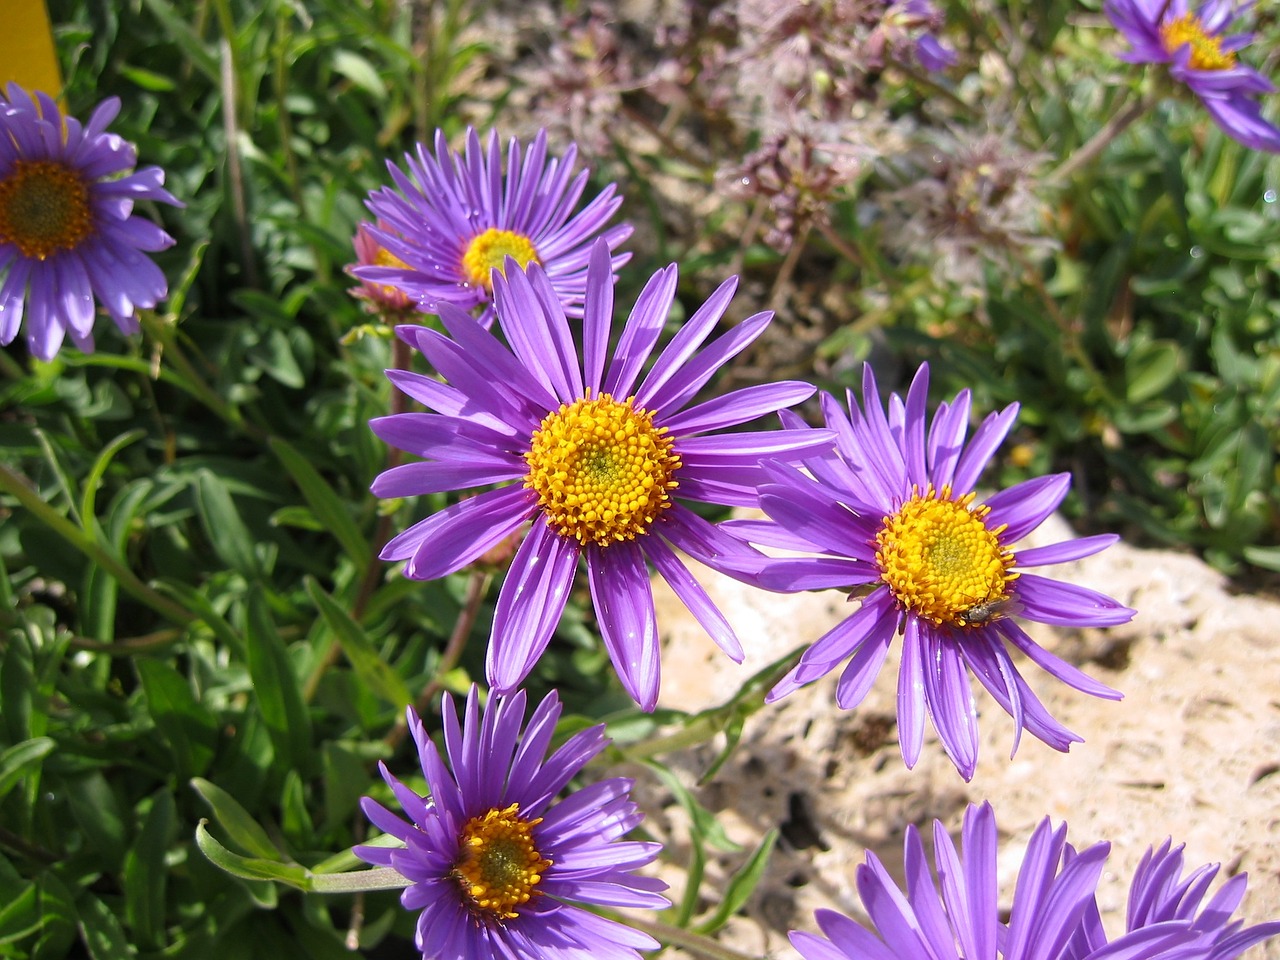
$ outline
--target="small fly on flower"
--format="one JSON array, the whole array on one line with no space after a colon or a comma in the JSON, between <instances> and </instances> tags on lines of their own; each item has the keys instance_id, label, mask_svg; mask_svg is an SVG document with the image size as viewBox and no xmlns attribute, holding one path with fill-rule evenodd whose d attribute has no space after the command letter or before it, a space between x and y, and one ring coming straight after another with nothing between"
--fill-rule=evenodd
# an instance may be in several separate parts
<instances>
[{"instance_id":1,"label":"small fly on flower","mask_svg":"<svg viewBox=\"0 0 1280 960\"><path fill-rule=\"evenodd\" d=\"M1015 596L1011 594L1005 594L992 598L986 598L962 611L959 615L958 622L961 626L980 626L1005 617L1017 612L1021 607Z\"/></svg>"}]
</instances>

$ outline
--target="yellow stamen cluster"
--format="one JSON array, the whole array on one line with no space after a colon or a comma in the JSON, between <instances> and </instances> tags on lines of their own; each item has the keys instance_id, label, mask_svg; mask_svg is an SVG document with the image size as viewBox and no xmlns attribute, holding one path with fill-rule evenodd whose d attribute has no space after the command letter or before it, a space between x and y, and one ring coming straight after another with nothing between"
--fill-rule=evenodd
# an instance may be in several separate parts
<instances>
[{"instance_id":1,"label":"yellow stamen cluster","mask_svg":"<svg viewBox=\"0 0 1280 960\"><path fill-rule=\"evenodd\" d=\"M1187 13L1160 26L1160 34L1166 50L1171 54L1176 53L1183 45L1190 45L1191 51L1189 66L1199 70L1224 70L1236 66L1235 53L1223 51L1221 38L1207 33L1203 24L1194 14Z\"/></svg>"},{"instance_id":2,"label":"yellow stamen cluster","mask_svg":"<svg viewBox=\"0 0 1280 960\"><path fill-rule=\"evenodd\" d=\"M511 231L490 228L477 236L468 244L462 259L463 273L475 284L491 291L491 274L493 269L503 270L506 257L513 257L522 268L532 262L541 264L532 241L527 236Z\"/></svg>"},{"instance_id":3,"label":"yellow stamen cluster","mask_svg":"<svg viewBox=\"0 0 1280 960\"><path fill-rule=\"evenodd\" d=\"M399 288L390 284L370 283L366 282L368 286L374 289L381 300L391 306L397 306L408 303L408 296ZM377 246L372 265L380 267L388 267L404 269L409 269L408 264L381 246Z\"/></svg>"},{"instance_id":4,"label":"yellow stamen cluster","mask_svg":"<svg viewBox=\"0 0 1280 960\"><path fill-rule=\"evenodd\" d=\"M682 464L665 427L654 427L652 412L634 409L632 397L622 403L604 393L596 399L583 398L548 414L533 434L530 450L525 456L530 469L524 484L538 494L540 507L549 525L561 535L604 546L641 535L671 502L669 492L679 486L674 476Z\"/></svg>"},{"instance_id":5,"label":"yellow stamen cluster","mask_svg":"<svg viewBox=\"0 0 1280 960\"><path fill-rule=\"evenodd\" d=\"M992 609L1004 601L1008 584L1019 575L1012 571L1015 555L1000 543L999 536L1006 527L989 528L984 521L990 510L985 506L973 506L974 493L952 500L949 486L936 492L931 485L922 496L917 489L895 514L887 517L877 536L877 562L883 579L903 609L934 623L961 627L977 625L992 617L973 614L974 609Z\"/></svg>"},{"instance_id":6,"label":"yellow stamen cluster","mask_svg":"<svg viewBox=\"0 0 1280 960\"><path fill-rule=\"evenodd\" d=\"M74 249L94 231L88 186L76 171L57 161L25 161L19 160L0 182L0 241L14 244L24 257L43 260L60 251Z\"/></svg>"},{"instance_id":7,"label":"yellow stamen cluster","mask_svg":"<svg viewBox=\"0 0 1280 960\"><path fill-rule=\"evenodd\" d=\"M532 834L533 828L542 822L541 818L527 820L518 816L519 804L513 804L504 809L490 809L482 815L473 817L464 826L460 840L460 858L452 873L466 901L473 911L502 919L513 919L519 915L515 908L541 893L535 888L552 864L538 852Z\"/></svg>"}]
</instances>

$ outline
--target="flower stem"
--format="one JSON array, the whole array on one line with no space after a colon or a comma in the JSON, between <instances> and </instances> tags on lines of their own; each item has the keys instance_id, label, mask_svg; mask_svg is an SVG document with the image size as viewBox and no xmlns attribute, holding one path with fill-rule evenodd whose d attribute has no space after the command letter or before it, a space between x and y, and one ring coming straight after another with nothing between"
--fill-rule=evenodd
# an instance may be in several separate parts
<instances>
[{"instance_id":1,"label":"flower stem","mask_svg":"<svg viewBox=\"0 0 1280 960\"><path fill-rule=\"evenodd\" d=\"M1047 176L1046 182L1051 185L1059 185L1065 182L1080 169L1092 161L1132 123L1152 108L1159 98L1150 96L1128 105L1123 111L1113 115L1110 121L1097 131L1088 141L1075 151Z\"/></svg>"},{"instance_id":2,"label":"flower stem","mask_svg":"<svg viewBox=\"0 0 1280 960\"><path fill-rule=\"evenodd\" d=\"M628 915L626 918L616 917L622 923L649 934L669 946L675 946L707 960L757 960L759 959L721 945L709 937L654 920L643 919Z\"/></svg>"},{"instance_id":3,"label":"flower stem","mask_svg":"<svg viewBox=\"0 0 1280 960\"><path fill-rule=\"evenodd\" d=\"M477 618L480 606L488 590L494 574L473 569L468 581L463 605L434 674L415 703L415 711L420 714L426 710L443 685L443 677L456 666ZM402 715L383 741L394 751L407 732L407 723Z\"/></svg>"}]
</instances>

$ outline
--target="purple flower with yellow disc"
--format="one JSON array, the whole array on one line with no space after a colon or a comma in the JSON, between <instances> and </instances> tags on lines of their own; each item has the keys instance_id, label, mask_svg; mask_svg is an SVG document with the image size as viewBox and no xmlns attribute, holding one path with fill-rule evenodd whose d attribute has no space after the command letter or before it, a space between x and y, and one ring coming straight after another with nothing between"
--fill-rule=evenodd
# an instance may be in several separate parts
<instances>
[{"instance_id":1,"label":"purple flower with yellow disc","mask_svg":"<svg viewBox=\"0 0 1280 960\"><path fill-rule=\"evenodd\" d=\"M823 555L772 561L757 577L763 587L783 591L835 588L868 589L854 613L812 644L767 698L773 702L847 662L836 689L838 706L851 710L867 696L894 638L901 635L902 655L898 683L898 733L906 765L914 766L921 750L926 715L930 715L948 754L966 780L972 777L977 761L978 737L969 670L1015 720L1014 752L1023 728L1062 752L1080 738L1055 722L1022 678L1006 647L1007 643L1064 683L1093 696L1116 699L1121 696L1038 645L1011 617L1015 613L1032 621L1072 627L1104 627L1127 622L1135 612L1101 593L1024 571L1093 555L1117 540L1111 534L1016 551L1013 545L1044 521L1064 499L1071 481L1066 473L1030 480L980 500L975 490L980 474L1016 419L1017 404L985 419L966 446L970 401L968 390L940 406L930 424L926 412L928 366L920 367L905 400L893 395L885 413L870 366L864 369L862 409L850 394L847 414L829 394L821 397L826 423L837 435L834 451L803 460L804 471L782 463L763 464L771 480L760 487L760 502L770 521L730 520L727 527L752 542Z\"/></svg>"},{"instance_id":2,"label":"purple flower with yellow disc","mask_svg":"<svg viewBox=\"0 0 1280 960\"><path fill-rule=\"evenodd\" d=\"M369 863L394 869L409 883L400 900L406 909L419 911L415 944L429 960L575 960L590 956L603 960L639 960L638 952L660 946L650 936L585 909L584 905L659 909L668 906L664 882L633 872L654 860L662 844L622 840L643 818L630 796L631 779L605 778L557 799L569 783L609 742L602 725L579 731L548 757L561 706L554 691L539 704L525 726L525 692L491 700L482 710L474 685L468 695L461 722L448 695L442 701L444 757L411 707L407 716L429 792L425 799L381 766L383 776L409 820L367 797L361 805L373 825L404 843L404 847L356 846L355 853Z\"/></svg>"},{"instance_id":3,"label":"purple flower with yellow disc","mask_svg":"<svg viewBox=\"0 0 1280 960\"><path fill-rule=\"evenodd\" d=\"M1087 922L1094 895L1111 846L1104 841L1077 853L1066 842L1066 824L1054 829L1047 817L1034 829L1019 869L1007 923L1002 923L997 884L997 829L991 806L986 803L966 809L960 852L940 821L933 821L936 880L916 826L908 824L904 846L905 892L872 851L856 872L857 889L870 921L870 929L830 909L816 911L815 918L824 936L792 930L790 940L805 960L1209 960L1227 960L1212 952L1212 938L1187 916L1160 917L1109 941L1101 927ZM1087 926L1092 938L1082 937Z\"/></svg>"},{"instance_id":4,"label":"purple flower with yellow disc","mask_svg":"<svg viewBox=\"0 0 1280 960\"><path fill-rule=\"evenodd\" d=\"M492 271L502 270L509 257L522 267L539 264L568 315L580 318L586 293L587 264L594 240L602 237L612 251L633 232L630 224L607 225L622 202L611 184L575 213L587 185L588 171L573 172L577 151L572 145L563 158L548 157L546 131L541 131L523 153L515 137L508 144L505 176L498 134L492 131L484 148L476 132L469 129L463 154L451 151L442 131L436 132L434 157L419 143L416 155L406 154L407 174L388 161L388 168L396 188L385 187L371 193L366 205L387 228L373 233L383 248L405 266L376 266L356 269L361 279L397 287L416 300L423 311L437 314L440 304L451 304L464 310L483 309L478 318L488 327L493 317ZM611 260L616 271L631 255L619 253Z\"/></svg>"},{"instance_id":5,"label":"purple flower with yellow disc","mask_svg":"<svg viewBox=\"0 0 1280 960\"><path fill-rule=\"evenodd\" d=\"M772 314L756 313L704 348L733 295L737 279L726 280L686 321L664 349L652 356L676 294L676 265L657 272L641 292L610 357L614 283L606 240L597 240L588 269L580 351L548 274L539 266L494 274L496 316L510 348L451 304L439 305L447 336L424 326L401 326L396 333L421 352L445 381L407 371L387 371L395 385L435 413L404 413L370 421L375 432L390 444L425 459L386 470L372 485L377 496L398 498L499 484L426 518L388 542L381 558L406 562L407 577L432 580L459 570L531 521L498 596L487 662L488 681L502 693L520 684L546 648L564 610L580 559L584 560L601 635L626 690L645 710L654 708L659 688L659 647L648 560L726 653L740 661L743 651L730 625L672 548L725 572L754 569L762 555L677 501L755 506L761 458L810 456L830 446L831 434L813 429L721 432L809 398L816 388L804 382L782 382L743 388L690 407L690 402L726 362L762 334Z\"/></svg>"},{"instance_id":6,"label":"purple flower with yellow disc","mask_svg":"<svg viewBox=\"0 0 1280 960\"><path fill-rule=\"evenodd\" d=\"M120 99L112 97L97 105L86 125L67 115L44 92L32 94L11 82L0 99L0 345L14 341L25 319L29 352L43 360L53 359L67 335L82 352L94 350L95 301L107 311L121 331L134 334L139 328L137 309L154 307L167 293L167 278L145 253L166 249L175 242L162 228L134 214L134 203L147 200L181 206L163 187L164 172L154 166L135 171L136 152L129 143L105 130L120 110Z\"/></svg>"},{"instance_id":7,"label":"purple flower with yellow disc","mask_svg":"<svg viewBox=\"0 0 1280 960\"><path fill-rule=\"evenodd\" d=\"M1170 75L1198 96L1216 123L1227 134L1252 149L1280 152L1280 129L1263 119L1257 95L1273 93L1277 88L1256 70L1241 62L1236 54L1253 40L1252 33L1228 34L1237 14L1251 6L1250 2L1238 5L1230 0L1208 0L1192 10L1187 0L1106 0L1104 8L1111 21L1133 47L1119 56L1130 63L1167 63Z\"/></svg>"}]
</instances>

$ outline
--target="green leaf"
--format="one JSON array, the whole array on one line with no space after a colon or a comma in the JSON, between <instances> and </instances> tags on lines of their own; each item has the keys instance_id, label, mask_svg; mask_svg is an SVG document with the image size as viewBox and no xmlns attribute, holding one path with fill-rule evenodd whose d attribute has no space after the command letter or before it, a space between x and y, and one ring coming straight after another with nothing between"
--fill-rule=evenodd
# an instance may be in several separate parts
<instances>
[{"instance_id":1,"label":"green leaf","mask_svg":"<svg viewBox=\"0 0 1280 960\"><path fill-rule=\"evenodd\" d=\"M206 46L197 33L176 11L176 7L168 0L144 0L145 5L149 11L163 27L174 42L191 62L204 74L209 82L216 86L220 79L218 61Z\"/></svg>"},{"instance_id":2,"label":"green leaf","mask_svg":"<svg viewBox=\"0 0 1280 960\"><path fill-rule=\"evenodd\" d=\"M168 847L173 837L176 813L172 792L166 787L155 794L139 835L125 858L123 866L123 881L125 897L125 916L141 948L157 948L163 945L166 922L165 912L168 872L166 857Z\"/></svg>"},{"instance_id":3,"label":"green leaf","mask_svg":"<svg viewBox=\"0 0 1280 960\"><path fill-rule=\"evenodd\" d=\"M226 872L243 879L280 882L301 890L310 890L308 871L300 865L287 863L274 859L246 857L233 853L213 838L206 828L206 821L202 820L197 826L196 841L200 849L211 862Z\"/></svg>"},{"instance_id":4,"label":"green leaf","mask_svg":"<svg viewBox=\"0 0 1280 960\"><path fill-rule=\"evenodd\" d=\"M81 936L85 946L93 960L128 960L137 956L137 952L129 942L115 912L90 892L83 891L77 899L77 910L80 920Z\"/></svg>"},{"instance_id":5,"label":"green leaf","mask_svg":"<svg viewBox=\"0 0 1280 960\"><path fill-rule=\"evenodd\" d=\"M228 793L209 781L198 777L191 780L191 785L209 805L217 822L235 843L242 849L258 858L282 861L284 856L273 843L265 831L242 806Z\"/></svg>"},{"instance_id":6,"label":"green leaf","mask_svg":"<svg viewBox=\"0 0 1280 960\"><path fill-rule=\"evenodd\" d=\"M722 927L743 907L758 884L768 863L769 858L778 838L777 828L769 831L744 865L733 874L715 911L710 917L696 928L697 932L705 935L713 933Z\"/></svg>"},{"instance_id":7,"label":"green leaf","mask_svg":"<svg viewBox=\"0 0 1280 960\"><path fill-rule=\"evenodd\" d=\"M175 581L157 581L154 586L158 592L173 598L213 632L217 639L227 646L235 655L243 659L247 659L247 643L204 595L191 585Z\"/></svg>"},{"instance_id":8,"label":"green leaf","mask_svg":"<svg viewBox=\"0 0 1280 960\"><path fill-rule=\"evenodd\" d=\"M1265 569L1280 571L1280 547L1261 547L1254 545L1246 545L1243 550L1244 557L1251 563Z\"/></svg>"},{"instance_id":9,"label":"green leaf","mask_svg":"<svg viewBox=\"0 0 1280 960\"><path fill-rule=\"evenodd\" d=\"M63 960L67 955L70 947L76 938L78 917L71 892L53 871L45 871L40 876L37 889L38 895L38 912L41 932L30 952L31 960Z\"/></svg>"},{"instance_id":10,"label":"green leaf","mask_svg":"<svg viewBox=\"0 0 1280 960\"><path fill-rule=\"evenodd\" d=\"M4 798L20 780L29 775L30 768L34 767L56 747L55 741L47 737L37 737L14 745L0 752L0 801Z\"/></svg>"},{"instance_id":11,"label":"green leaf","mask_svg":"<svg viewBox=\"0 0 1280 960\"><path fill-rule=\"evenodd\" d=\"M369 787L369 780L364 759L349 745L340 741L328 741L323 744L321 752L324 789L324 821L327 826L332 827L342 823L355 811L360 799Z\"/></svg>"},{"instance_id":12,"label":"green leaf","mask_svg":"<svg viewBox=\"0 0 1280 960\"><path fill-rule=\"evenodd\" d=\"M272 450L298 486L317 519L334 535L357 568L363 570L372 559L369 544L352 518L346 504L307 459L295 448L280 438L273 438L268 442Z\"/></svg>"},{"instance_id":13,"label":"green leaf","mask_svg":"<svg viewBox=\"0 0 1280 960\"><path fill-rule=\"evenodd\" d=\"M319 585L312 577L306 577L305 582L306 589L340 644L359 680L378 696L401 711L411 702L412 697L404 681L378 653L362 629Z\"/></svg>"},{"instance_id":14,"label":"green leaf","mask_svg":"<svg viewBox=\"0 0 1280 960\"><path fill-rule=\"evenodd\" d=\"M80 510L86 529L101 538L101 531L96 519L96 496L102 480L112 460L119 451L146 435L145 430L135 429L115 437L100 453L82 485Z\"/></svg>"},{"instance_id":15,"label":"green leaf","mask_svg":"<svg viewBox=\"0 0 1280 960\"><path fill-rule=\"evenodd\" d=\"M335 70L347 78L354 84L379 100L384 100L387 95L386 88L376 69L367 59L360 55L348 50L337 50L334 55L333 64Z\"/></svg>"},{"instance_id":16,"label":"green leaf","mask_svg":"<svg viewBox=\"0 0 1280 960\"><path fill-rule=\"evenodd\" d=\"M127 848L125 825L115 794L103 774L95 769L92 773L68 784L67 797L73 817L85 835L89 847L99 854L106 864L118 864L124 856Z\"/></svg>"},{"instance_id":17,"label":"green leaf","mask_svg":"<svg viewBox=\"0 0 1280 960\"><path fill-rule=\"evenodd\" d=\"M222 561L251 580L261 578L261 565L253 548L254 540L238 513L224 481L210 470L202 469L197 472L196 490L201 524L214 550Z\"/></svg>"},{"instance_id":18,"label":"green leaf","mask_svg":"<svg viewBox=\"0 0 1280 960\"><path fill-rule=\"evenodd\" d=\"M169 665L158 660L139 658L134 661L144 689L147 710L160 734L170 746L176 762L176 775L181 782L204 773L215 754L217 739L217 722L212 713L196 700L186 679Z\"/></svg>"},{"instance_id":19,"label":"green leaf","mask_svg":"<svg viewBox=\"0 0 1280 960\"><path fill-rule=\"evenodd\" d=\"M156 72L144 68L122 65L118 68L121 74L143 89L152 92L170 92L176 89L176 85L172 79Z\"/></svg>"},{"instance_id":20,"label":"green leaf","mask_svg":"<svg viewBox=\"0 0 1280 960\"><path fill-rule=\"evenodd\" d=\"M278 629L271 618L261 591L255 589L250 594L248 606L248 666L260 712L275 749L277 762L306 773L315 761L311 753L311 723L303 698L299 682Z\"/></svg>"},{"instance_id":21,"label":"green leaf","mask_svg":"<svg viewBox=\"0 0 1280 960\"><path fill-rule=\"evenodd\" d=\"M1163 394L1176 379L1182 366L1181 354L1177 345L1168 341L1155 341L1136 348L1125 360L1126 396L1130 403L1138 404Z\"/></svg>"},{"instance_id":22,"label":"green leaf","mask_svg":"<svg viewBox=\"0 0 1280 960\"><path fill-rule=\"evenodd\" d=\"M5 898L0 904L0 945L15 942L26 938L40 929L42 925L39 890L34 881L20 879L12 885L6 883L0 886Z\"/></svg>"}]
</instances>

